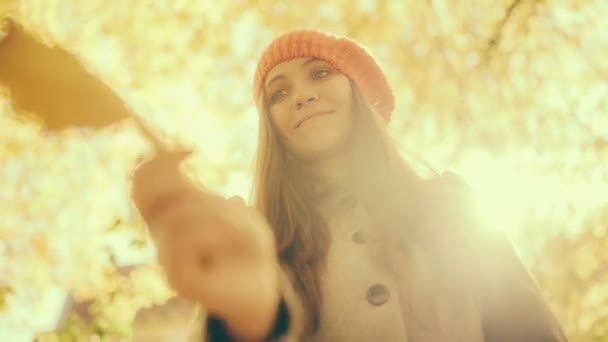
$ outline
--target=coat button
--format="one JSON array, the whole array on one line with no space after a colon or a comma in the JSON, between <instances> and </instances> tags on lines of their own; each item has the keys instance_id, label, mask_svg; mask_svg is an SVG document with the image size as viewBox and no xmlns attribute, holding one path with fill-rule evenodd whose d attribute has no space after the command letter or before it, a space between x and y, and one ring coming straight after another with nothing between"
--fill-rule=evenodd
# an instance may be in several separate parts
<instances>
[{"instance_id":1,"label":"coat button","mask_svg":"<svg viewBox=\"0 0 608 342\"><path fill-rule=\"evenodd\" d=\"M364 233L360 231L356 231L352 236L353 243L354 242L360 244L362 244L366 242L366 237Z\"/></svg>"},{"instance_id":2,"label":"coat button","mask_svg":"<svg viewBox=\"0 0 608 342\"><path fill-rule=\"evenodd\" d=\"M356 206L357 202L356 198L353 196L346 196L340 201L340 205L341 209L345 210L349 210L354 208Z\"/></svg>"},{"instance_id":3,"label":"coat button","mask_svg":"<svg viewBox=\"0 0 608 342\"><path fill-rule=\"evenodd\" d=\"M370 287L367 292L367 299L370 304L377 306L385 304L389 300L390 294L388 289L383 284L377 284Z\"/></svg>"}]
</instances>

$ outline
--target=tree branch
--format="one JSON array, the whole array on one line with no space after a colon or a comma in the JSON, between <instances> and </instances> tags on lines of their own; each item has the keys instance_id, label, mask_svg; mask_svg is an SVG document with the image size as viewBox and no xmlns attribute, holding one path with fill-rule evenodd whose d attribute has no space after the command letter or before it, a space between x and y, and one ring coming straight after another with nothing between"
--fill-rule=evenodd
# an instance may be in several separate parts
<instances>
[{"instance_id":1,"label":"tree branch","mask_svg":"<svg viewBox=\"0 0 608 342\"><path fill-rule=\"evenodd\" d=\"M511 18L515 10L518 6L522 4L523 0L513 0L513 1L506 10L505 14L499 23L490 39L489 39L485 53L486 62L489 62L492 51L497 47L500 42L504 28L508 22Z\"/></svg>"},{"instance_id":2,"label":"tree branch","mask_svg":"<svg viewBox=\"0 0 608 342\"><path fill-rule=\"evenodd\" d=\"M514 11L522 2L522 0L514 0L507 9L505 14L501 20L495 31L493 35L488 42L488 51L496 47L502 37L502 33L504 28L511 17Z\"/></svg>"}]
</instances>

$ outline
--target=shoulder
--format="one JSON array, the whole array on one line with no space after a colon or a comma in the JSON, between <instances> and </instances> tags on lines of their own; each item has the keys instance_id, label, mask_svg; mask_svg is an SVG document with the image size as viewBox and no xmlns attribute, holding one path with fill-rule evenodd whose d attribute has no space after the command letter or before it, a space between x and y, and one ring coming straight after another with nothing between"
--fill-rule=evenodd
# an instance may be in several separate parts
<instances>
[{"instance_id":1,"label":"shoulder","mask_svg":"<svg viewBox=\"0 0 608 342\"><path fill-rule=\"evenodd\" d=\"M439 191L444 191L447 193L453 193L451 194L467 192L468 193L473 190L463 177L451 171L443 171L440 175L424 180L425 187L430 190Z\"/></svg>"},{"instance_id":2,"label":"shoulder","mask_svg":"<svg viewBox=\"0 0 608 342\"><path fill-rule=\"evenodd\" d=\"M482 254L497 249L502 249L510 247L510 242L504 231L493 228L482 217L474 189L462 176L450 171L445 171L436 177L424 180L421 192L421 211L425 222L430 223L435 234L445 234L457 242L468 244L470 248L478 251Z\"/></svg>"},{"instance_id":3,"label":"shoulder","mask_svg":"<svg viewBox=\"0 0 608 342\"><path fill-rule=\"evenodd\" d=\"M462 176L450 171L445 171L435 177L422 180L418 194L418 218L431 236L437 238L437 234L443 238L449 237L454 241L460 241L480 238L479 234L484 230L483 223L480 217L473 188Z\"/></svg>"},{"instance_id":4,"label":"shoulder","mask_svg":"<svg viewBox=\"0 0 608 342\"><path fill-rule=\"evenodd\" d=\"M423 204L432 208L439 206L447 210L473 210L472 206L474 201L474 196L473 189L462 177L451 171L445 171L438 176L423 180L419 192L420 199Z\"/></svg>"}]
</instances>

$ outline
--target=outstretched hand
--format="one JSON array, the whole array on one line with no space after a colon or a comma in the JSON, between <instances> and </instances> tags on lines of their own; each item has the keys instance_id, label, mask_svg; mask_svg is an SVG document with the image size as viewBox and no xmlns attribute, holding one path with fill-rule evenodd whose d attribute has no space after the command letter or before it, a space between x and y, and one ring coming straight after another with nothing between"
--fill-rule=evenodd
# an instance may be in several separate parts
<instances>
[{"instance_id":1,"label":"outstretched hand","mask_svg":"<svg viewBox=\"0 0 608 342\"><path fill-rule=\"evenodd\" d=\"M238 197L226 199L199 189L179 171L179 164L188 156L189 152L164 152L137 167L133 180L133 200L147 224L157 248L159 261L166 273L169 284L183 297L203 305L209 313L225 320L239 334L245 336L261 336L270 328L279 301L278 284L278 261L273 233L260 212L245 205L244 201Z\"/></svg>"}]
</instances>

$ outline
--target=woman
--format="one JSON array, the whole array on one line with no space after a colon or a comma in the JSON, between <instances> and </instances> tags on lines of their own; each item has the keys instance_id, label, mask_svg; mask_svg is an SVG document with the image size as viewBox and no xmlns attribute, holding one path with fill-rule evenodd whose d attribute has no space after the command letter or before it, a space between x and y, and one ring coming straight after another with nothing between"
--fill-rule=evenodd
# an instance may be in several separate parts
<instances>
[{"instance_id":1,"label":"woman","mask_svg":"<svg viewBox=\"0 0 608 342\"><path fill-rule=\"evenodd\" d=\"M202 305L209 314L205 323L208 340L291 341L565 341L562 331L508 241L484 236L471 211L467 186L451 173L423 179L401 158L386 129L394 107L393 93L379 65L367 50L352 40L314 31L293 31L277 38L265 51L258 64L254 84L254 98L260 114L260 132L254 188L254 209L235 199L226 200L197 189L179 173L178 164L188 153L163 153L139 167L135 175L133 197L151 231L170 284L182 296Z\"/></svg>"}]
</instances>

